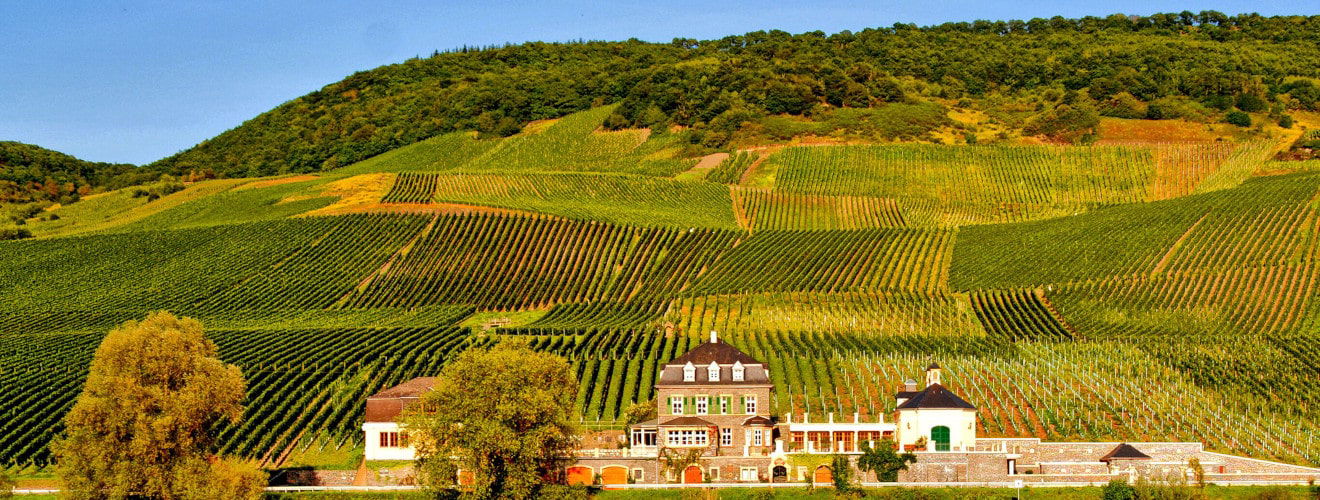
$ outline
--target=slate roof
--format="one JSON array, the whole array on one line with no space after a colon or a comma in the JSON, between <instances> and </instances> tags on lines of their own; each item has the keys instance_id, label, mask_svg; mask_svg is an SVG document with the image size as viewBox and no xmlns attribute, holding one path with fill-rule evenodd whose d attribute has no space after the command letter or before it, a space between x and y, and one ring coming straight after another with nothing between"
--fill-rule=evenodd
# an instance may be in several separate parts
<instances>
[{"instance_id":1,"label":"slate roof","mask_svg":"<svg viewBox=\"0 0 1320 500\"><path fill-rule=\"evenodd\" d=\"M765 368L761 365L744 366L744 381L733 381L731 366L721 366L720 380L713 382L708 380L708 366L696 365L694 381L690 382L683 382L683 365L666 365L662 370L658 385L728 385L732 386L755 385L767 385L771 384Z\"/></svg>"},{"instance_id":2,"label":"slate roof","mask_svg":"<svg viewBox=\"0 0 1320 500\"><path fill-rule=\"evenodd\" d=\"M661 426L710 426L715 425L708 421L697 417L686 416L684 417L678 417L659 424Z\"/></svg>"},{"instance_id":3,"label":"slate roof","mask_svg":"<svg viewBox=\"0 0 1320 500\"><path fill-rule=\"evenodd\" d=\"M923 390L910 397L907 401L897 407L898 410L909 409L976 409L973 405L964 400L940 384L931 384Z\"/></svg>"},{"instance_id":4,"label":"slate roof","mask_svg":"<svg viewBox=\"0 0 1320 500\"><path fill-rule=\"evenodd\" d=\"M433 377L419 377L390 388L385 389L367 398L365 412L365 422L394 422L408 405L418 400L422 394L428 391L434 386L437 379Z\"/></svg>"},{"instance_id":5,"label":"slate roof","mask_svg":"<svg viewBox=\"0 0 1320 500\"><path fill-rule=\"evenodd\" d=\"M937 363L933 362L926 368L926 370L939 369L941 368Z\"/></svg>"},{"instance_id":6,"label":"slate roof","mask_svg":"<svg viewBox=\"0 0 1320 500\"><path fill-rule=\"evenodd\" d=\"M910 399L916 395L920 394L920 391L898 391L895 396L896 399Z\"/></svg>"},{"instance_id":7,"label":"slate roof","mask_svg":"<svg viewBox=\"0 0 1320 500\"><path fill-rule=\"evenodd\" d=\"M1103 462L1107 462L1113 459L1151 459L1151 457L1140 451L1131 445L1126 443L1122 443L1099 460Z\"/></svg>"},{"instance_id":8,"label":"slate roof","mask_svg":"<svg viewBox=\"0 0 1320 500\"><path fill-rule=\"evenodd\" d=\"M733 364L740 361L743 365L763 364L729 344L722 342L706 342L667 363L666 365L683 365L690 362L702 369L713 361L719 364Z\"/></svg>"}]
</instances>

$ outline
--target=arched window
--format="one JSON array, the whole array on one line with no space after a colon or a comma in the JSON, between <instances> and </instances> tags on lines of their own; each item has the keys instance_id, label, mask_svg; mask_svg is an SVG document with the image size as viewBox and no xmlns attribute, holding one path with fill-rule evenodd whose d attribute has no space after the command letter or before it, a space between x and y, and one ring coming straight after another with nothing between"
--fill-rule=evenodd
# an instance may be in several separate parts
<instances>
[{"instance_id":1,"label":"arched window","mask_svg":"<svg viewBox=\"0 0 1320 500\"><path fill-rule=\"evenodd\" d=\"M689 361L683 368L684 375L683 376L683 380L686 382L691 382L695 381L695 366Z\"/></svg>"},{"instance_id":2,"label":"arched window","mask_svg":"<svg viewBox=\"0 0 1320 500\"><path fill-rule=\"evenodd\" d=\"M736 361L732 368L732 380L736 382L744 381L744 368L740 361Z\"/></svg>"},{"instance_id":3,"label":"arched window","mask_svg":"<svg viewBox=\"0 0 1320 500\"><path fill-rule=\"evenodd\" d=\"M950 429L946 426L936 426L931 429L931 439L935 444L935 451L950 451Z\"/></svg>"},{"instance_id":4,"label":"arched window","mask_svg":"<svg viewBox=\"0 0 1320 500\"><path fill-rule=\"evenodd\" d=\"M708 367L708 380L711 382L718 382L720 379L720 369L718 364L713 360Z\"/></svg>"}]
</instances>

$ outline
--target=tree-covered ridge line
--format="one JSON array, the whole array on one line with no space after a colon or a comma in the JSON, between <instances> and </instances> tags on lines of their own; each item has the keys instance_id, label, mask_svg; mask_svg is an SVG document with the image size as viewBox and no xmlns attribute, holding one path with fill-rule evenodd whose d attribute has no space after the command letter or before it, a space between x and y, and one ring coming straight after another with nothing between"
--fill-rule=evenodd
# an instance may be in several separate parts
<instances>
[{"instance_id":1,"label":"tree-covered ridge line","mask_svg":"<svg viewBox=\"0 0 1320 500\"><path fill-rule=\"evenodd\" d=\"M86 161L67 154L33 145L12 141L0 141L0 203L54 202L67 204L95 191L105 189L116 189L141 183L158 177L158 173L137 170L136 165Z\"/></svg>"},{"instance_id":2,"label":"tree-covered ridge line","mask_svg":"<svg viewBox=\"0 0 1320 500\"><path fill-rule=\"evenodd\" d=\"M663 134L673 125L687 127L682 139L696 147L724 147L745 137L748 124L782 128L787 124L765 120L782 114L834 121L841 130L865 127L876 119L838 119L834 110L860 108L882 110L894 104L965 98L997 110L1009 106L1005 100L1043 95L1051 102L1035 122L1014 124L1034 133L1069 136L1069 129L1087 128L1085 117L1068 112L1091 105L1159 119L1238 107L1248 111L1275 104L1283 108L1316 108L1320 92L1310 80L1320 73L1309 61L1320 59L1320 16L1229 16L1210 11L1191 13L959 23L927 27L904 25L827 35L819 31L794 35L782 31L756 32L713 40L541 43L452 51L361 72L284 104L210 140L152 165L176 173L209 168L228 177L328 170L448 132L474 129L486 136L509 136L531 121L557 117L603 104L620 103L605 127L646 127ZM1085 90L1082 104L1067 93ZM775 130L755 132L771 138Z\"/></svg>"}]
</instances>

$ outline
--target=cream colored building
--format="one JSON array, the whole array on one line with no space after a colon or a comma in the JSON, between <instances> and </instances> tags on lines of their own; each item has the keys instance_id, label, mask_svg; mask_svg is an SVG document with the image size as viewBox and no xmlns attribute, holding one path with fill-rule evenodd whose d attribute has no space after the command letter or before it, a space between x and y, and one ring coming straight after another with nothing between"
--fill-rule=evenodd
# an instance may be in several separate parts
<instances>
[{"instance_id":1,"label":"cream colored building","mask_svg":"<svg viewBox=\"0 0 1320 500\"><path fill-rule=\"evenodd\" d=\"M363 427L365 438L364 456L366 460L402 460L409 461L415 459L415 448L410 444L407 433L397 421L405 408L419 401L422 394L428 391L434 386L436 379L432 377L419 377L382 391L369 397L366 403L366 412Z\"/></svg>"},{"instance_id":2,"label":"cream colored building","mask_svg":"<svg viewBox=\"0 0 1320 500\"><path fill-rule=\"evenodd\" d=\"M926 370L926 387L918 392L913 381L909 381L905 391L897 393L897 438L901 449L918 449L926 451L972 451L976 446L976 408L939 383L941 368L933 362ZM924 439L925 447L916 446Z\"/></svg>"}]
</instances>

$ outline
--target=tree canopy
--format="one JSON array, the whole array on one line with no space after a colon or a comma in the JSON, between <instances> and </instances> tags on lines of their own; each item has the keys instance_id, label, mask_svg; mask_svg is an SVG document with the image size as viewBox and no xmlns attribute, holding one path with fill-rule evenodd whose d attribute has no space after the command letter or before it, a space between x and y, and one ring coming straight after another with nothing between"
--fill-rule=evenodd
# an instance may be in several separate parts
<instances>
[{"instance_id":1,"label":"tree canopy","mask_svg":"<svg viewBox=\"0 0 1320 500\"><path fill-rule=\"evenodd\" d=\"M177 175L208 167L227 177L327 170L452 130L477 130L488 136L511 135L528 121L557 117L603 104L621 103L606 127L647 127L663 132L670 125L684 125L689 142L721 148L739 127L773 115L812 116L834 109L877 108L932 99L978 99L990 96L1032 94L1045 90L1082 91L1099 103L1117 98L1124 105L1177 97L1223 110L1240 102L1249 107L1272 101L1315 110L1320 93L1314 82L1320 71L1312 62L1320 57L1320 16L1229 15L1207 11L1149 15L964 22L925 27L905 24L827 35L818 31L794 35L781 31L761 31L711 40L676 39L669 43L617 42L530 43L497 47L463 48L361 72L282 105L197 146L152 164ZM1062 115L1063 122L1088 117Z\"/></svg>"},{"instance_id":2,"label":"tree canopy","mask_svg":"<svg viewBox=\"0 0 1320 500\"><path fill-rule=\"evenodd\" d=\"M445 366L433 390L425 394L404 420L407 432L417 451L419 472L424 484L437 490L454 487L459 469L472 475L473 487L463 495L474 498L533 498L546 482L562 482L563 467L576 443L574 424L577 380L565 358L548 353L534 351L525 344L505 342L489 349L469 349Z\"/></svg>"},{"instance_id":3,"label":"tree canopy","mask_svg":"<svg viewBox=\"0 0 1320 500\"><path fill-rule=\"evenodd\" d=\"M256 471L237 463L220 460L212 454L218 424L237 423L242 417L245 382L238 368L216 359L216 345L204 336L200 322L159 311L140 321L129 321L109 332L95 352L85 386L65 420L65 434L51 445L57 459L57 472L70 496L77 498L251 498L260 495L265 480Z\"/></svg>"},{"instance_id":4,"label":"tree canopy","mask_svg":"<svg viewBox=\"0 0 1320 500\"><path fill-rule=\"evenodd\" d=\"M69 203L97 188L120 188L158 178L159 173L139 169L130 164L117 164L85 161L66 154L33 145L9 141L0 141L0 203L17 203L43 201Z\"/></svg>"},{"instance_id":5,"label":"tree canopy","mask_svg":"<svg viewBox=\"0 0 1320 500\"><path fill-rule=\"evenodd\" d=\"M857 467L861 470L875 473L879 482L896 482L899 471L907 470L909 464L917 462L917 456L910 452L896 453L896 444L887 439L877 443L876 447L871 447L869 443L863 443L861 447L862 455L858 458Z\"/></svg>"}]
</instances>

